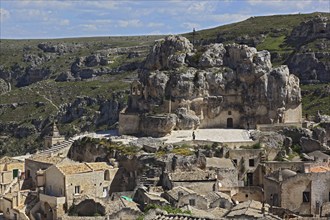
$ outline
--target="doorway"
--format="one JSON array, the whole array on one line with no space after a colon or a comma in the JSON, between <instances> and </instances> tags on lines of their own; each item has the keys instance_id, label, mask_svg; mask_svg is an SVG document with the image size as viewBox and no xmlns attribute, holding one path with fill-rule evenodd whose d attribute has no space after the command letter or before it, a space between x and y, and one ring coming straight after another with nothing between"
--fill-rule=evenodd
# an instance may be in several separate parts
<instances>
[{"instance_id":1,"label":"doorway","mask_svg":"<svg viewBox=\"0 0 330 220\"><path fill-rule=\"evenodd\" d=\"M233 128L233 118L227 118L227 128Z\"/></svg>"},{"instance_id":2,"label":"doorway","mask_svg":"<svg viewBox=\"0 0 330 220\"><path fill-rule=\"evenodd\" d=\"M249 186L253 185L253 173L247 173L247 186Z\"/></svg>"}]
</instances>

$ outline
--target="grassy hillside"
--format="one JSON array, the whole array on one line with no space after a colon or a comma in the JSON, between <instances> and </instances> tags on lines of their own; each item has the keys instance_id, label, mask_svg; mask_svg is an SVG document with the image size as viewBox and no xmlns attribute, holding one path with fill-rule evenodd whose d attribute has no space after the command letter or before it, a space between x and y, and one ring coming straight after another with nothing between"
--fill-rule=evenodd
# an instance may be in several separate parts
<instances>
[{"instance_id":1,"label":"grassy hillside","mask_svg":"<svg viewBox=\"0 0 330 220\"><path fill-rule=\"evenodd\" d=\"M321 15L330 18L330 13L312 13L310 14L278 15L270 16L249 17L249 19L239 22L222 26L204 30L196 31L194 38L197 43L219 42L220 43L244 43L255 47L259 50L269 50L273 56L273 64L278 65L283 64L292 52L299 49L295 42L287 43L287 38L291 33L292 29L297 26L302 22L310 19L318 15ZM184 34L189 40L193 41L193 32ZM314 49L313 46L313 42L307 47Z\"/></svg>"}]
</instances>

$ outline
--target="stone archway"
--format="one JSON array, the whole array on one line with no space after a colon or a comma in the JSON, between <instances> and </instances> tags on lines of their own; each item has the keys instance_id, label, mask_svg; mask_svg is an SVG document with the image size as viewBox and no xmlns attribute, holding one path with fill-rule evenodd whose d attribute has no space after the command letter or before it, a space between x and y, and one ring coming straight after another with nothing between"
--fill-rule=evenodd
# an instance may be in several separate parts
<instances>
[{"instance_id":1,"label":"stone archway","mask_svg":"<svg viewBox=\"0 0 330 220\"><path fill-rule=\"evenodd\" d=\"M94 216L96 213L102 216L106 215L105 214L105 207L99 203L94 201L93 199L86 199L75 206L75 208L74 212L79 216Z\"/></svg>"},{"instance_id":2,"label":"stone archway","mask_svg":"<svg viewBox=\"0 0 330 220\"><path fill-rule=\"evenodd\" d=\"M233 128L234 127L233 122L233 118L227 118L227 128Z\"/></svg>"},{"instance_id":3,"label":"stone archway","mask_svg":"<svg viewBox=\"0 0 330 220\"><path fill-rule=\"evenodd\" d=\"M46 217L45 219L49 220L53 220L54 215L52 207L46 202L44 202L44 206Z\"/></svg>"}]
</instances>

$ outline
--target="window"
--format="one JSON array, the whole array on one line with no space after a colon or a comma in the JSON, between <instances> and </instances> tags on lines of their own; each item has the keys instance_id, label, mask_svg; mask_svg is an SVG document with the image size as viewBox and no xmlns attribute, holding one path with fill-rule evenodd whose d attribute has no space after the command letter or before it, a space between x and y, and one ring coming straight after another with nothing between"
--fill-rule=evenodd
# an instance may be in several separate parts
<instances>
[{"instance_id":1,"label":"window","mask_svg":"<svg viewBox=\"0 0 330 220\"><path fill-rule=\"evenodd\" d=\"M110 174L109 170L106 170L104 173L104 179L105 181L109 181L110 179Z\"/></svg>"},{"instance_id":2,"label":"window","mask_svg":"<svg viewBox=\"0 0 330 220\"><path fill-rule=\"evenodd\" d=\"M189 205L191 206L195 206L195 199L189 199Z\"/></svg>"},{"instance_id":3,"label":"window","mask_svg":"<svg viewBox=\"0 0 330 220\"><path fill-rule=\"evenodd\" d=\"M329 193L329 203L330 201L330 191Z\"/></svg>"},{"instance_id":4,"label":"window","mask_svg":"<svg viewBox=\"0 0 330 220\"><path fill-rule=\"evenodd\" d=\"M233 159L233 162L236 167L237 165L237 159Z\"/></svg>"},{"instance_id":5,"label":"window","mask_svg":"<svg viewBox=\"0 0 330 220\"><path fill-rule=\"evenodd\" d=\"M303 202L307 202L305 203L310 202L310 192L303 192Z\"/></svg>"},{"instance_id":6,"label":"window","mask_svg":"<svg viewBox=\"0 0 330 220\"><path fill-rule=\"evenodd\" d=\"M232 115L232 112L230 111L228 111L228 115Z\"/></svg>"},{"instance_id":7,"label":"window","mask_svg":"<svg viewBox=\"0 0 330 220\"><path fill-rule=\"evenodd\" d=\"M255 166L254 159L249 159L249 165L250 167L254 167Z\"/></svg>"},{"instance_id":8,"label":"window","mask_svg":"<svg viewBox=\"0 0 330 220\"><path fill-rule=\"evenodd\" d=\"M80 186L75 186L75 194L80 194Z\"/></svg>"}]
</instances>

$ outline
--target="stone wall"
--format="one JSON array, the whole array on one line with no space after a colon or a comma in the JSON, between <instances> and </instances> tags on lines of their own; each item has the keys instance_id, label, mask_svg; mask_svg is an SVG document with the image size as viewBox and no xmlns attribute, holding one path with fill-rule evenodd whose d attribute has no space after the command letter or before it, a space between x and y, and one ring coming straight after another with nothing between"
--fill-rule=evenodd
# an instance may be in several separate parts
<instances>
[{"instance_id":1,"label":"stone wall","mask_svg":"<svg viewBox=\"0 0 330 220\"><path fill-rule=\"evenodd\" d=\"M214 191L214 186L215 188L216 181L206 181L190 182L186 181L184 182L172 182L174 187L180 186L188 188L194 191L199 194L206 194L211 191Z\"/></svg>"},{"instance_id":2,"label":"stone wall","mask_svg":"<svg viewBox=\"0 0 330 220\"><path fill-rule=\"evenodd\" d=\"M53 165L52 164L43 162L35 161L31 159L25 159L25 177L32 180L32 187L35 187L36 185L36 177L37 171L41 169L41 170L45 170L49 167ZM30 177L27 176L30 175Z\"/></svg>"},{"instance_id":3,"label":"stone wall","mask_svg":"<svg viewBox=\"0 0 330 220\"><path fill-rule=\"evenodd\" d=\"M138 114L120 113L119 116L119 134L136 134L140 133L140 117Z\"/></svg>"},{"instance_id":4,"label":"stone wall","mask_svg":"<svg viewBox=\"0 0 330 220\"><path fill-rule=\"evenodd\" d=\"M193 206L194 207L198 209L205 210L209 209L208 208L208 202L206 198L200 195L196 194L188 194L179 198L179 200L177 204L177 207L181 207L187 205ZM194 202L194 204L189 203L193 200Z\"/></svg>"},{"instance_id":5,"label":"stone wall","mask_svg":"<svg viewBox=\"0 0 330 220\"><path fill-rule=\"evenodd\" d=\"M262 188L258 187L254 187L253 186L249 187L241 187L237 188L238 190L238 191L234 196L233 194L232 199L237 201L242 202L250 200L260 201L261 202L263 201L263 197Z\"/></svg>"}]
</instances>

